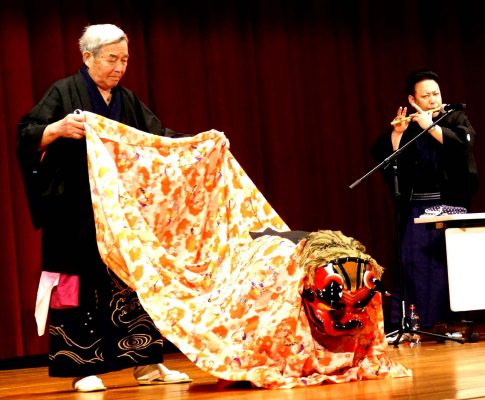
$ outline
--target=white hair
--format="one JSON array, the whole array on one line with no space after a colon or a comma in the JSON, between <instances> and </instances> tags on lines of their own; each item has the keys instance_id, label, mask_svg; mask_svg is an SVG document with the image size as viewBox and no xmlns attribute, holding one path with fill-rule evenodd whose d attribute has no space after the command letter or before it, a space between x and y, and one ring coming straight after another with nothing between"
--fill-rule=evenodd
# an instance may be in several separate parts
<instances>
[{"instance_id":1,"label":"white hair","mask_svg":"<svg viewBox=\"0 0 485 400\"><path fill-rule=\"evenodd\" d=\"M87 51L96 56L101 47L108 44L118 43L124 40L128 43L128 36L118 27L111 24L98 24L96 25L90 25L85 28L83 34L79 40L79 47L82 55Z\"/></svg>"}]
</instances>

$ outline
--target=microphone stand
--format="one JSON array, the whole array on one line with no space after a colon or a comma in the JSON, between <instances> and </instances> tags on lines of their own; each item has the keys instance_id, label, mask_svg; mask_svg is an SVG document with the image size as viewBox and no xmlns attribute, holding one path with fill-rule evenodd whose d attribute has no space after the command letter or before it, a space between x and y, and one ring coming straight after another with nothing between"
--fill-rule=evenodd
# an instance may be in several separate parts
<instances>
[{"instance_id":1,"label":"microphone stand","mask_svg":"<svg viewBox=\"0 0 485 400\"><path fill-rule=\"evenodd\" d=\"M413 143L452 112L457 111L454 109L448 109L439 118L424 129L417 135L403 146L399 148L372 169L350 185L349 188L352 189L380 168L387 168L392 162L393 174L395 211L396 231L396 241L397 245L396 253L400 282L401 319L400 328L385 335L387 338L397 334L396 338L393 342L393 346L397 348L401 337L406 333L411 334L421 334L431 336L443 341L450 340L463 344L465 342L463 338L455 338L445 335L430 332L422 331L418 329L412 329L406 316L405 288L401 249L401 219L399 210L401 195L399 188L398 170L397 157L409 147Z\"/></svg>"}]
</instances>

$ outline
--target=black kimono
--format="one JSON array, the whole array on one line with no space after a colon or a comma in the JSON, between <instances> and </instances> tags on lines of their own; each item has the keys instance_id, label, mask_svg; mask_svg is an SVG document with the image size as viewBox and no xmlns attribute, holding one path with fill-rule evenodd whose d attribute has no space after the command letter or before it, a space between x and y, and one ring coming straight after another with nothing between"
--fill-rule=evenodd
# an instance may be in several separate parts
<instances>
[{"instance_id":1,"label":"black kimono","mask_svg":"<svg viewBox=\"0 0 485 400\"><path fill-rule=\"evenodd\" d=\"M49 376L78 377L98 374L137 365L145 365L163 362L163 344L162 337L140 304L136 294L115 276L103 263L97 249L94 219L90 194L85 140L59 138L49 144L44 153L38 150L45 127L77 110L91 111L147 132L159 135L176 136L175 132L163 128L157 117L129 90L119 85L112 89L112 102L107 106L84 66L78 73L54 83L37 105L20 122L18 128L18 155L34 226L42 230L42 270L79 276L79 307L63 309L50 309L50 327Z\"/></svg>"},{"instance_id":2,"label":"black kimono","mask_svg":"<svg viewBox=\"0 0 485 400\"><path fill-rule=\"evenodd\" d=\"M438 123L443 133L442 145L428 133L421 136L397 157L397 173L400 196L397 204L401 225L401 251L405 289L404 296L408 304L415 304L424 328L430 328L438 322L447 322L452 316L449 309L449 300L445 242L443 231L429 229L423 224L415 224L414 219L424 213L427 208L442 205L470 208L472 197L476 191L478 178L476 164L473 152L476 134L464 111L457 111L449 114ZM372 150L376 162L380 162L393 153L390 129L378 139ZM412 122L404 132L399 145L400 149L422 131L418 123ZM394 196L394 176L392 164L382 171L390 189ZM391 321L398 324L401 314L401 304L397 300L391 307ZM400 285L398 274L395 281Z\"/></svg>"}]
</instances>

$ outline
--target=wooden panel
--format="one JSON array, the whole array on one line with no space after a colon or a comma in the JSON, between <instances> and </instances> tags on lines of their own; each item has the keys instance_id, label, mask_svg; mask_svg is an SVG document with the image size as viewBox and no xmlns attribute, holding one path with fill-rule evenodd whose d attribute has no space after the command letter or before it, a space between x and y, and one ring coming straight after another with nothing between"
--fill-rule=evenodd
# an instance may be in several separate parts
<instances>
[{"instance_id":1,"label":"wooden panel","mask_svg":"<svg viewBox=\"0 0 485 400\"><path fill-rule=\"evenodd\" d=\"M404 399L468 399L485 397L485 386L483 382L483 371L485 371L485 342L459 344L448 341L444 343L426 342L419 346L412 348L404 342L397 348L388 347L388 352L393 359L413 369L414 376L409 378L388 379L339 384L328 384L314 387L279 390L268 390L251 388L246 385L223 389L217 385L217 379L197 368L180 353L168 354L166 358L167 366L187 372L194 379L194 383L151 386L137 386L130 369L104 375L103 380L109 389L105 392L87 393L76 393L70 390L71 379L63 378L48 378L46 367L0 371L0 399L85 400L159 400L163 399L194 400L300 400L317 399L334 400L351 399L355 400L400 398Z\"/></svg>"},{"instance_id":2,"label":"wooden panel","mask_svg":"<svg viewBox=\"0 0 485 400\"><path fill-rule=\"evenodd\" d=\"M450 307L452 311L468 311L485 309L485 288L484 284L485 280L485 227L465 227L461 228L449 228L445 230L450 300Z\"/></svg>"}]
</instances>

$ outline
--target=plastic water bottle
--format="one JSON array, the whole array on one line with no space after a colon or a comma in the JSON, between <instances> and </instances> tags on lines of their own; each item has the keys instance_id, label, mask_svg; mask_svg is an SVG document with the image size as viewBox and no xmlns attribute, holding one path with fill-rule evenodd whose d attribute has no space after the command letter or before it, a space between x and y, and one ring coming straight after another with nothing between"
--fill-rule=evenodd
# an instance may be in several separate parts
<instances>
[{"instance_id":1,"label":"plastic water bottle","mask_svg":"<svg viewBox=\"0 0 485 400\"><path fill-rule=\"evenodd\" d=\"M409 305L409 313L408 317L409 323L409 327L411 331L409 335L410 346L414 346L420 344L421 340L421 338L419 334L412 331L421 329L420 328L420 318L416 311L416 308L414 304Z\"/></svg>"}]
</instances>

